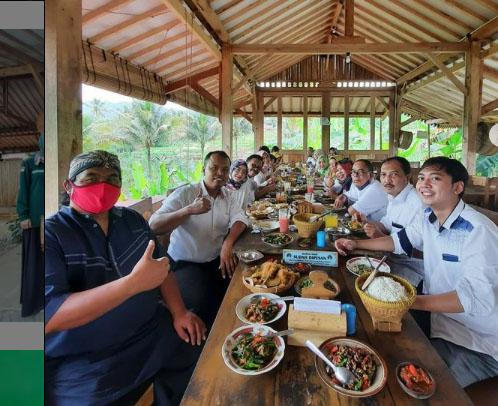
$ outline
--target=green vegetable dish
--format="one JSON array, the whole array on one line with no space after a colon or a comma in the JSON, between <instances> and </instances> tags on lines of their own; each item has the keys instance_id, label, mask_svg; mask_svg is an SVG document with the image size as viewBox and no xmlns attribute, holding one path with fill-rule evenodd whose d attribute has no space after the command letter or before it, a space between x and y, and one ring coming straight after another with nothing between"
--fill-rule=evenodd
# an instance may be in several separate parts
<instances>
[{"instance_id":1,"label":"green vegetable dish","mask_svg":"<svg viewBox=\"0 0 498 406\"><path fill-rule=\"evenodd\" d=\"M369 265L363 264L358 264L353 266L353 271L356 275L361 276L363 273L372 271L373 270Z\"/></svg>"},{"instance_id":2,"label":"green vegetable dish","mask_svg":"<svg viewBox=\"0 0 498 406\"><path fill-rule=\"evenodd\" d=\"M250 333L246 333L241 335L239 340L232 350L231 354L237 365L242 368L248 370L260 370L269 364L273 359L277 352L277 348L272 337L267 337Z\"/></svg>"},{"instance_id":3,"label":"green vegetable dish","mask_svg":"<svg viewBox=\"0 0 498 406\"><path fill-rule=\"evenodd\" d=\"M271 244L279 245L283 245L286 244L290 241L290 237L288 235L284 234L271 234L264 237L264 242Z\"/></svg>"}]
</instances>

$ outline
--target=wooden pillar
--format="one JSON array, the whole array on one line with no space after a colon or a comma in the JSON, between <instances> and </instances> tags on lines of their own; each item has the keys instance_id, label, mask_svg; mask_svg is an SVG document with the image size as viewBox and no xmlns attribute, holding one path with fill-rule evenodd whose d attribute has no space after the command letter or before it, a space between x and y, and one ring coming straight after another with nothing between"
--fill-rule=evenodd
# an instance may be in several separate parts
<instances>
[{"instance_id":1,"label":"wooden pillar","mask_svg":"<svg viewBox=\"0 0 498 406\"><path fill-rule=\"evenodd\" d=\"M222 143L223 149L231 158L232 154L232 138L233 122L232 92L233 62L233 58L229 44L223 43L222 48L221 75L221 94L220 92L221 104L220 118L222 129Z\"/></svg>"},{"instance_id":2,"label":"wooden pillar","mask_svg":"<svg viewBox=\"0 0 498 406\"><path fill-rule=\"evenodd\" d=\"M264 144L264 95L260 90L256 89L255 92L255 114L253 114L253 126L255 137L255 149L257 149Z\"/></svg>"},{"instance_id":3,"label":"wooden pillar","mask_svg":"<svg viewBox=\"0 0 498 406\"><path fill-rule=\"evenodd\" d=\"M67 178L70 160L82 150L82 81L81 66L82 50L81 46L82 36L81 15L82 5L82 0L52 0L45 3L45 84L46 88L45 97L45 154L47 158L45 162L46 175L45 180L45 213L47 217L58 211L60 194L63 190L63 182Z\"/></svg>"},{"instance_id":4,"label":"wooden pillar","mask_svg":"<svg viewBox=\"0 0 498 406\"><path fill-rule=\"evenodd\" d=\"M308 100L307 96L303 96L302 100L303 110L303 149L306 154L306 151L308 147Z\"/></svg>"},{"instance_id":5,"label":"wooden pillar","mask_svg":"<svg viewBox=\"0 0 498 406\"><path fill-rule=\"evenodd\" d=\"M395 153L394 145L395 133L395 124L396 118L395 120L396 112L396 107L394 94L391 94L389 98L389 155L394 157Z\"/></svg>"},{"instance_id":6,"label":"wooden pillar","mask_svg":"<svg viewBox=\"0 0 498 406\"><path fill-rule=\"evenodd\" d=\"M370 99L370 150L373 151L375 150L375 97L371 96Z\"/></svg>"},{"instance_id":7,"label":"wooden pillar","mask_svg":"<svg viewBox=\"0 0 498 406\"><path fill-rule=\"evenodd\" d=\"M282 146L282 97L279 96L277 99L277 145L281 150Z\"/></svg>"},{"instance_id":8,"label":"wooden pillar","mask_svg":"<svg viewBox=\"0 0 498 406\"><path fill-rule=\"evenodd\" d=\"M470 52L466 52L465 59L466 60L465 85L468 93L464 97L463 132L462 148L463 156L463 162L467 169L470 175L474 175L476 170L477 133L477 126L480 119L481 105L482 62L480 58L480 41L471 41Z\"/></svg>"},{"instance_id":9,"label":"wooden pillar","mask_svg":"<svg viewBox=\"0 0 498 406\"><path fill-rule=\"evenodd\" d=\"M345 36L353 36L354 34L354 0L345 0Z\"/></svg>"},{"instance_id":10,"label":"wooden pillar","mask_svg":"<svg viewBox=\"0 0 498 406\"><path fill-rule=\"evenodd\" d=\"M330 122L331 96L330 92L322 92L322 119L326 119L327 122L325 123L322 122L322 149L327 155L330 147Z\"/></svg>"},{"instance_id":11,"label":"wooden pillar","mask_svg":"<svg viewBox=\"0 0 498 406\"><path fill-rule=\"evenodd\" d=\"M345 95L344 98L344 149L347 153L349 150L349 95Z\"/></svg>"}]
</instances>

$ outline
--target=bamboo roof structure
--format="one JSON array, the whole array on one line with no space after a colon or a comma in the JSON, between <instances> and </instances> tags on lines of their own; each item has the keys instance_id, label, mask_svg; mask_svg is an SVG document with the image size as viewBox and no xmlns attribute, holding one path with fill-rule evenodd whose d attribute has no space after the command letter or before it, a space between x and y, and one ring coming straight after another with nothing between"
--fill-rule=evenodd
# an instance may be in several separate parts
<instances>
[{"instance_id":1,"label":"bamboo roof structure","mask_svg":"<svg viewBox=\"0 0 498 406\"><path fill-rule=\"evenodd\" d=\"M43 83L44 39L42 30L0 30L0 153L15 152L30 152L38 149L38 131L35 124L37 115L43 108L44 87Z\"/></svg>"},{"instance_id":2,"label":"bamboo roof structure","mask_svg":"<svg viewBox=\"0 0 498 406\"><path fill-rule=\"evenodd\" d=\"M483 59L482 101L484 120L498 119L493 111L498 97L498 65L496 31L498 24L498 0L479 0L470 5L464 0L355 0L353 16L346 16L347 1L313 0L306 1L294 0L184 0L83 0L83 42L114 58L120 58L153 78L148 81L160 84L160 91L155 98L144 92L132 94L136 97L161 102L169 99L209 114L218 114L220 79L216 71L221 59L221 44L243 45L308 44L337 44L337 51L313 59L305 52L318 53L311 45L301 52L278 52L273 48L234 54L233 100L234 114L251 113L252 88L262 81L278 81L279 75L301 65L306 60L315 71L328 71L329 76L349 81L351 72L362 71L362 75L353 75L356 80L374 79L395 83L403 93L402 112L425 119L442 119L454 125L460 122L463 111L465 65L463 52L437 52L438 47L423 47L429 44L466 44L469 38L482 41L481 55ZM119 79L119 69L108 67L108 82L96 80L92 83L124 94L125 71ZM283 97L283 115L296 113L290 97ZM347 49L351 49L350 68L345 72L343 60ZM354 99L350 107L352 113L362 113L362 104ZM395 50L399 44L413 44L413 51ZM363 45L378 52L353 52ZM332 102L332 112L341 110ZM352 40L344 42L345 35ZM355 21L352 25L346 19Z\"/></svg>"}]
</instances>

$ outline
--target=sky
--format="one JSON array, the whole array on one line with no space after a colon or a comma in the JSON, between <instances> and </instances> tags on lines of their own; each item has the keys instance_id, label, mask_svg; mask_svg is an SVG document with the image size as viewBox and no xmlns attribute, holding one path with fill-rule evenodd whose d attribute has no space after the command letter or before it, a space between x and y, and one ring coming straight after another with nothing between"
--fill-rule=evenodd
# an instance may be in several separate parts
<instances>
[{"instance_id":1,"label":"sky","mask_svg":"<svg viewBox=\"0 0 498 406\"><path fill-rule=\"evenodd\" d=\"M105 90L95 87L82 84L82 99L83 103L88 102L96 98L102 101L107 102L117 103L124 102L131 103L134 99L130 97L122 95ZM168 109L185 110L185 108L177 104L170 102L168 102L164 107Z\"/></svg>"}]
</instances>

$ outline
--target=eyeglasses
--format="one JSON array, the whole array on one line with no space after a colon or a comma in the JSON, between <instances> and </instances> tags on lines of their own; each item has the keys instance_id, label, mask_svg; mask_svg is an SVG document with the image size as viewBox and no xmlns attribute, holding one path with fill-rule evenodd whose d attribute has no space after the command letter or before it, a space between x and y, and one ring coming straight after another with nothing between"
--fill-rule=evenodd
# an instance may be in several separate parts
<instances>
[{"instance_id":1,"label":"eyeglasses","mask_svg":"<svg viewBox=\"0 0 498 406\"><path fill-rule=\"evenodd\" d=\"M363 176L368 173L370 172L368 171L366 171L361 169L359 170L352 170L351 173L353 176Z\"/></svg>"}]
</instances>

